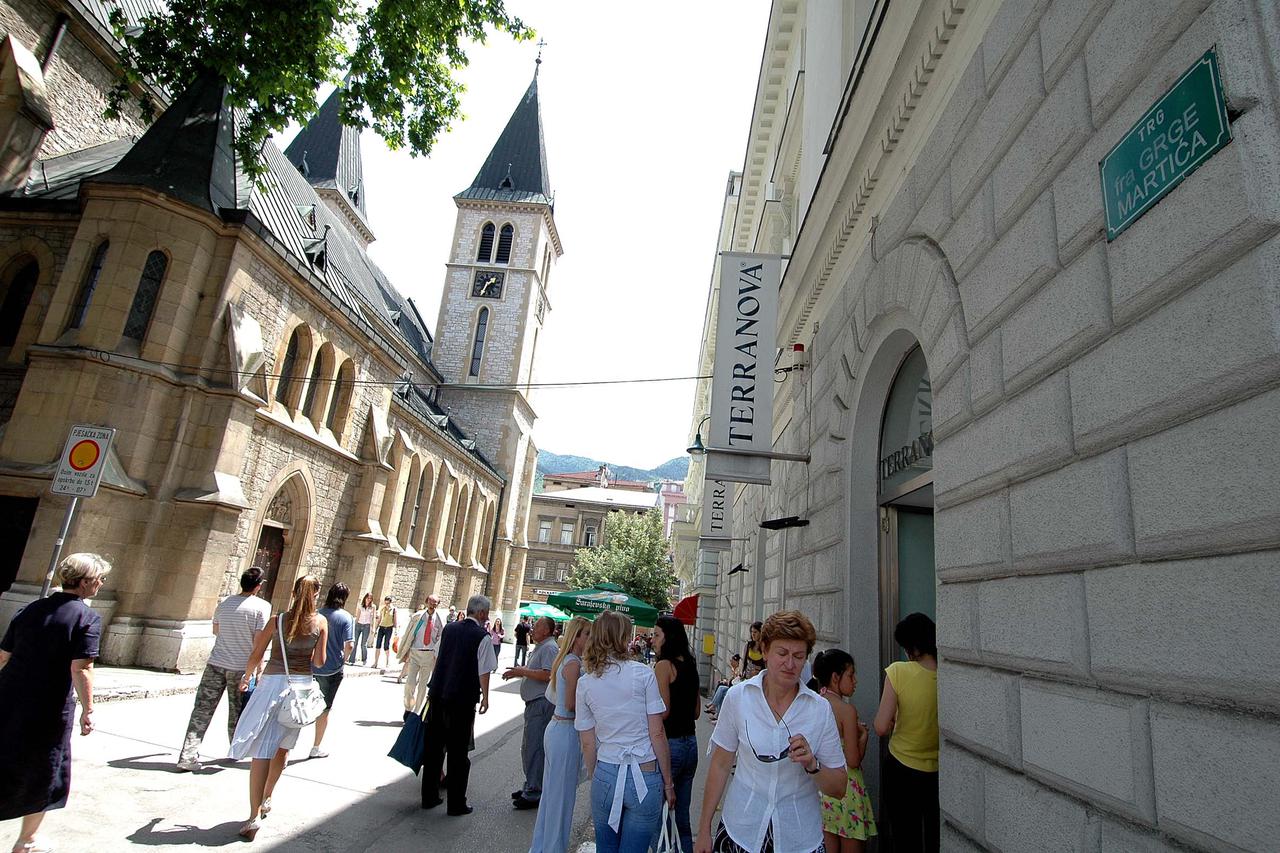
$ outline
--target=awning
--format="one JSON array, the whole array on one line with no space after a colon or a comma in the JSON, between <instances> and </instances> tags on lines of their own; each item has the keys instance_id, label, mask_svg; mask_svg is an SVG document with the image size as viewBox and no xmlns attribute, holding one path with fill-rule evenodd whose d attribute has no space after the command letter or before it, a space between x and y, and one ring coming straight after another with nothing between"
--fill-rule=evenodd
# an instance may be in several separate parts
<instances>
[{"instance_id":1,"label":"awning","mask_svg":"<svg viewBox=\"0 0 1280 853\"><path fill-rule=\"evenodd\" d=\"M696 622L699 595L694 594L684 598L677 603L674 609L674 616L682 623L689 626L694 626Z\"/></svg>"},{"instance_id":2,"label":"awning","mask_svg":"<svg viewBox=\"0 0 1280 853\"><path fill-rule=\"evenodd\" d=\"M548 603L571 613L593 619L603 611L611 610L624 614L632 619L635 625L642 627L653 627L658 614L656 608L641 600L630 596L615 584L601 583L595 587L558 593L548 598Z\"/></svg>"},{"instance_id":3,"label":"awning","mask_svg":"<svg viewBox=\"0 0 1280 853\"><path fill-rule=\"evenodd\" d=\"M558 622L568 621L571 617L556 607L540 602L525 602L519 607L519 616L534 619L547 616Z\"/></svg>"}]
</instances>

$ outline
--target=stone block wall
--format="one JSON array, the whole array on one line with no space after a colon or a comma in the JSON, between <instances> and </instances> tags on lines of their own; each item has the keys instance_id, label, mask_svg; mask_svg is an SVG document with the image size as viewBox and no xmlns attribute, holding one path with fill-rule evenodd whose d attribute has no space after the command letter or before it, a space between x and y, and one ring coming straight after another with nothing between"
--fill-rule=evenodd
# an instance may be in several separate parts
<instances>
[{"instance_id":1,"label":"stone block wall","mask_svg":"<svg viewBox=\"0 0 1280 853\"><path fill-rule=\"evenodd\" d=\"M778 386L776 450L810 452L808 467L774 462L772 486L738 488L733 518L750 574L719 579L717 666L740 645L760 588L759 612L799 606L815 621L821 644L843 644L858 656L862 677L854 702L865 719L876 707L879 622L875 504L872 474L884 397L864 398L884 376L881 357L907 333L924 347L933 384L936 547L944 850L1270 850L1280 832L1280 683L1267 671L1280 633L1280 464L1271 435L1280 408L1280 97L1273 47L1280 42L1280 9L1250 0L1182 0L1160 6L1127 0L1039 0L1032 2L923 4L922 15L943 4L964 16L936 73L952 87L905 120L898 153L865 210L880 215L874 242L821 242L816 257L832 253L837 297L825 295L802 337L813 355L810 369ZM1106 241L1097 162L1200 55L1216 45L1234 139L1111 243ZM786 532L785 568L755 565L757 522L774 514L807 516L810 526ZM784 389L793 382L812 398L812 424ZM802 290L819 273L809 270L786 278ZM878 777L874 748L863 767L873 788Z\"/></svg>"}]
</instances>

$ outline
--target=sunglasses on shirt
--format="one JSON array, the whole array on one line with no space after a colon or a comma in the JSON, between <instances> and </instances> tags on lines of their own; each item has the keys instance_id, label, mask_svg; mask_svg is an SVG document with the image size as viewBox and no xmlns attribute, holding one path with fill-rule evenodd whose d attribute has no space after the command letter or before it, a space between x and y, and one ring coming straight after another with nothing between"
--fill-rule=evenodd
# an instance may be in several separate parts
<instances>
[{"instance_id":1,"label":"sunglasses on shirt","mask_svg":"<svg viewBox=\"0 0 1280 853\"><path fill-rule=\"evenodd\" d=\"M768 756L762 755L756 750L750 737L749 724L746 732L749 745L756 758L763 763L774 763L787 758L790 753L790 744L775 756ZM783 719L781 722L786 730L789 741L792 736L786 723Z\"/></svg>"}]
</instances>

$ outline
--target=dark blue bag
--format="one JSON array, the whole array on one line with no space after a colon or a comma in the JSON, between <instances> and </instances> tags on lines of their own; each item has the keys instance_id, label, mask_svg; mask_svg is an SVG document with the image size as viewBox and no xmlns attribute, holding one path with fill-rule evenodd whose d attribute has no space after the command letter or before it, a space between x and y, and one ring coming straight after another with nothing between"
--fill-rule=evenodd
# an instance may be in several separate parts
<instances>
[{"instance_id":1,"label":"dark blue bag","mask_svg":"<svg viewBox=\"0 0 1280 853\"><path fill-rule=\"evenodd\" d=\"M416 713L409 712L405 715L405 719L403 727L388 755L395 760L413 771L415 775L419 773L423 764L424 752L424 723L422 717Z\"/></svg>"}]
</instances>

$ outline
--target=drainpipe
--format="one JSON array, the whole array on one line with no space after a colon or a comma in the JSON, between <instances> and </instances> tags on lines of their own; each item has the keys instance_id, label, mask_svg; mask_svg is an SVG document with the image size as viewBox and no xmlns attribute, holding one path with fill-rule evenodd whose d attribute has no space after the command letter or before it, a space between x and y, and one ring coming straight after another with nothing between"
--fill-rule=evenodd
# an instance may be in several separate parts
<instances>
[{"instance_id":1,"label":"drainpipe","mask_svg":"<svg viewBox=\"0 0 1280 853\"><path fill-rule=\"evenodd\" d=\"M41 71L46 74L62 39L66 32L69 21L69 17L64 14L59 14L55 20L54 28L49 47L41 63Z\"/></svg>"}]
</instances>

